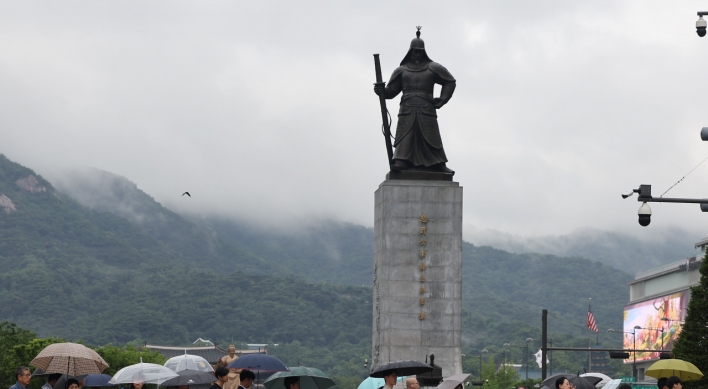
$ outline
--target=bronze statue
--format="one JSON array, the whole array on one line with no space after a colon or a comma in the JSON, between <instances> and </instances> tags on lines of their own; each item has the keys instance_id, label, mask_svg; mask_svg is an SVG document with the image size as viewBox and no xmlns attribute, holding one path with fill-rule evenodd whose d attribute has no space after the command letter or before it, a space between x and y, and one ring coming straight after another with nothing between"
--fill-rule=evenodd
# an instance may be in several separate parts
<instances>
[{"instance_id":1,"label":"bronze statue","mask_svg":"<svg viewBox=\"0 0 708 389\"><path fill-rule=\"evenodd\" d=\"M410 170L440 172L454 174L446 165L447 160L439 130L436 111L448 102L452 96L456 86L456 80L446 68L430 59L425 50L424 42L420 37L420 26L415 37L411 42L409 50L397 69L395 69L387 85L381 81L375 84L374 91L378 95L390 100L402 92L394 145L395 151L390 159L391 170ZM433 98L434 84L442 85L440 97Z\"/></svg>"},{"instance_id":2,"label":"bronze statue","mask_svg":"<svg viewBox=\"0 0 708 389\"><path fill-rule=\"evenodd\" d=\"M229 381L225 384L223 389L237 389L240 383L239 375L240 369L229 369L229 373L228 375ZM228 349L228 354L218 360L217 365L226 367L232 362L237 359L235 345L231 343Z\"/></svg>"}]
</instances>

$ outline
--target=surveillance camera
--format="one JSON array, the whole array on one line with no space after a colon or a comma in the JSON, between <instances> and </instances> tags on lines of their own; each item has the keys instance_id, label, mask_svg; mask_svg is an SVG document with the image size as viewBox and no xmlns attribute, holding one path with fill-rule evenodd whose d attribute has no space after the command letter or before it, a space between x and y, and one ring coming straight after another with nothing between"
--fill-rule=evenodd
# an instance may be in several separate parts
<instances>
[{"instance_id":1,"label":"surveillance camera","mask_svg":"<svg viewBox=\"0 0 708 389\"><path fill-rule=\"evenodd\" d=\"M634 194L634 190L630 190L626 192L621 194L622 198L625 199L632 196Z\"/></svg>"},{"instance_id":2,"label":"surveillance camera","mask_svg":"<svg viewBox=\"0 0 708 389\"><path fill-rule=\"evenodd\" d=\"M640 207L638 211L638 221L641 226L645 227L649 225L652 212L650 208L646 202L644 202Z\"/></svg>"},{"instance_id":3,"label":"surveillance camera","mask_svg":"<svg viewBox=\"0 0 708 389\"><path fill-rule=\"evenodd\" d=\"M696 23L696 31L699 37L704 37L706 34L706 28L707 24L702 15L700 15L698 20Z\"/></svg>"}]
</instances>

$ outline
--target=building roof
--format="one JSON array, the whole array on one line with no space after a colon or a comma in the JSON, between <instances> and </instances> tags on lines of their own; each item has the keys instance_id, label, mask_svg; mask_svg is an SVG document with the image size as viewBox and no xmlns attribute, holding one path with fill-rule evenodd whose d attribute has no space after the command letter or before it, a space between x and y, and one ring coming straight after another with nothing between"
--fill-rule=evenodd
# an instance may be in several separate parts
<instances>
[{"instance_id":1,"label":"building roof","mask_svg":"<svg viewBox=\"0 0 708 389\"><path fill-rule=\"evenodd\" d=\"M185 354L197 355L204 358L211 364L216 364L219 359L228 354L228 350L223 349L217 346L207 346L193 347L189 346L185 347L150 345L145 343L144 348L159 352L166 358L170 358Z\"/></svg>"},{"instance_id":2,"label":"building roof","mask_svg":"<svg viewBox=\"0 0 708 389\"><path fill-rule=\"evenodd\" d=\"M165 346L145 344L143 347L150 350L159 352L166 358L170 358L185 354L197 355L205 359L212 365L216 364L218 360L228 354L228 350L222 348L216 345L212 346L201 346L197 347L189 346ZM267 349L265 350L236 350L236 356L242 356L248 354L255 354L262 353L267 354Z\"/></svg>"}]
</instances>

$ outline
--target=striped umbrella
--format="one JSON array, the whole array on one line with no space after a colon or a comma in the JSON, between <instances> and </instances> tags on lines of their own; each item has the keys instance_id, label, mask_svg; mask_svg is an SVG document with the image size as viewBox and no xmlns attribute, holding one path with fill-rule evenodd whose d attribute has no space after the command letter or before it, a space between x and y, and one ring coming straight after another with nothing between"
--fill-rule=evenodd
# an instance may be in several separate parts
<instances>
[{"instance_id":1,"label":"striped umbrella","mask_svg":"<svg viewBox=\"0 0 708 389\"><path fill-rule=\"evenodd\" d=\"M41 369L46 373L58 373L78 376L92 374L99 374L109 366L97 352L83 345L74 343L55 343L44 348L29 364Z\"/></svg>"}]
</instances>

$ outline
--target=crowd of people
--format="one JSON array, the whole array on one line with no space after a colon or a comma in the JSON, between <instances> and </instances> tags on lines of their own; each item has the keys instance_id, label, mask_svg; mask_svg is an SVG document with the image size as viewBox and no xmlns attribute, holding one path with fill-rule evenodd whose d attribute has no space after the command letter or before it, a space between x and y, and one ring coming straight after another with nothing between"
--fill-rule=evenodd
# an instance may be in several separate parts
<instances>
[{"instance_id":1,"label":"crowd of people","mask_svg":"<svg viewBox=\"0 0 708 389\"><path fill-rule=\"evenodd\" d=\"M682 384L680 378L676 376L660 378L657 381L657 389L682 389ZM575 386L565 377L558 377L555 383L555 389L575 389ZM617 389L632 389L632 385L625 383L619 385Z\"/></svg>"},{"instance_id":2,"label":"crowd of people","mask_svg":"<svg viewBox=\"0 0 708 389\"><path fill-rule=\"evenodd\" d=\"M46 382L41 389L83 389L84 382L72 377L62 378L62 374L50 374L46 376ZM8 389L28 389L32 375L28 367L22 366L17 368L15 372L16 383ZM218 367L214 372L215 380L209 389L223 389L230 379L230 370L225 367ZM237 389L251 389L256 376L251 370L243 369L238 374L239 384ZM286 389L300 389L299 377L286 377L284 383ZM120 389L143 389L144 383L139 380L135 380L126 388ZM167 389L188 389L188 386L184 386L174 387L168 386Z\"/></svg>"}]
</instances>

